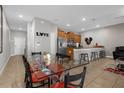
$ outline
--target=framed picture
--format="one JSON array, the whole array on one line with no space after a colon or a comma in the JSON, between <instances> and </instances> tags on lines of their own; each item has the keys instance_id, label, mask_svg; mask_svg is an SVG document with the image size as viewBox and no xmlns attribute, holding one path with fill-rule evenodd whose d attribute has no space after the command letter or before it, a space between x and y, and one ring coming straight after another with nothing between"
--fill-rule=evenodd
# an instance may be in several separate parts
<instances>
[{"instance_id":1,"label":"framed picture","mask_svg":"<svg viewBox=\"0 0 124 93\"><path fill-rule=\"evenodd\" d=\"M0 6L0 53L4 52L3 51L3 9L1 4Z\"/></svg>"}]
</instances>

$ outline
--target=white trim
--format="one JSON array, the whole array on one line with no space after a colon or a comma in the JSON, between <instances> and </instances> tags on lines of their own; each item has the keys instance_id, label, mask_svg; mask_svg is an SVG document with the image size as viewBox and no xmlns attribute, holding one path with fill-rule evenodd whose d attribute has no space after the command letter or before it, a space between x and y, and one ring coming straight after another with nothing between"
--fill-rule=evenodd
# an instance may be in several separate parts
<instances>
[{"instance_id":1,"label":"white trim","mask_svg":"<svg viewBox=\"0 0 124 93\"><path fill-rule=\"evenodd\" d=\"M3 72L3 71L7 64L10 58L10 55L3 65L0 70L0 76Z\"/></svg>"},{"instance_id":2,"label":"white trim","mask_svg":"<svg viewBox=\"0 0 124 93\"><path fill-rule=\"evenodd\" d=\"M16 56L13 54L9 55L12 56Z\"/></svg>"},{"instance_id":3,"label":"white trim","mask_svg":"<svg viewBox=\"0 0 124 93\"><path fill-rule=\"evenodd\" d=\"M113 56L106 56L106 58L112 58L113 60Z\"/></svg>"}]
</instances>

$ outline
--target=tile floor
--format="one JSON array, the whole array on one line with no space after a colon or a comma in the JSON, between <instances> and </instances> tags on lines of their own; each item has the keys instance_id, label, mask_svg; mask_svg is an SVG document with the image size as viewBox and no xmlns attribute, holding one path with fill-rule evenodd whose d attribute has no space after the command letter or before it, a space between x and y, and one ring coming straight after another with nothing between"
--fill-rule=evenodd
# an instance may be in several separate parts
<instances>
[{"instance_id":1,"label":"tile floor","mask_svg":"<svg viewBox=\"0 0 124 93\"><path fill-rule=\"evenodd\" d=\"M123 76L116 74L110 72L104 71L104 67L105 68L111 64L115 63L114 62L114 60L106 58L102 59L98 60L100 61L93 61L89 64L87 66L87 70L84 86L86 88L123 88L124 86L124 76ZM24 80L24 68L23 61L21 56L15 56L11 57L3 72L0 76L0 87L3 88L23 88L25 87ZM75 70L75 69L70 72L72 73L76 73L82 70L82 67L79 67L79 68Z\"/></svg>"}]
</instances>

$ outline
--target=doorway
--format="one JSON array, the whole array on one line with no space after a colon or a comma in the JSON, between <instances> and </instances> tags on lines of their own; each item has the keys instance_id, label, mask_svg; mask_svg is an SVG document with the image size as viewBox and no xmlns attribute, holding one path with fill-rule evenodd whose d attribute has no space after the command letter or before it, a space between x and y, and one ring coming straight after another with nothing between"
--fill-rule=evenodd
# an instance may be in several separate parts
<instances>
[{"instance_id":1,"label":"doorway","mask_svg":"<svg viewBox=\"0 0 124 93\"><path fill-rule=\"evenodd\" d=\"M11 41L12 39L11 43L12 41L11 46L11 56L18 55L24 55L26 47L26 37L27 33L23 31L12 31L11 38L12 36Z\"/></svg>"},{"instance_id":2,"label":"doorway","mask_svg":"<svg viewBox=\"0 0 124 93\"><path fill-rule=\"evenodd\" d=\"M21 38L15 37L14 40L14 55L23 55L24 54L25 46L25 38Z\"/></svg>"}]
</instances>

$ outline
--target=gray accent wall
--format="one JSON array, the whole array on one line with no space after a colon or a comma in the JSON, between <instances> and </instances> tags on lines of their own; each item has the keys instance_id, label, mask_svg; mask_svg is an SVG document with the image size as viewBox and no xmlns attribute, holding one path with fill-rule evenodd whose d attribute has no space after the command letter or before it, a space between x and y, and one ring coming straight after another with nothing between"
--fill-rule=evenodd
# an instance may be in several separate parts
<instances>
[{"instance_id":1,"label":"gray accent wall","mask_svg":"<svg viewBox=\"0 0 124 93\"><path fill-rule=\"evenodd\" d=\"M124 46L124 23L122 24L120 24L107 27L94 30L84 32L80 35L82 35L81 43L82 42L83 47L91 47L97 43L100 45L101 45L105 46L106 54L106 56L111 57L112 57L112 53L115 49L115 47L120 46ZM93 39L93 41L90 46L87 46L84 40L85 37L92 37Z\"/></svg>"}]
</instances>

